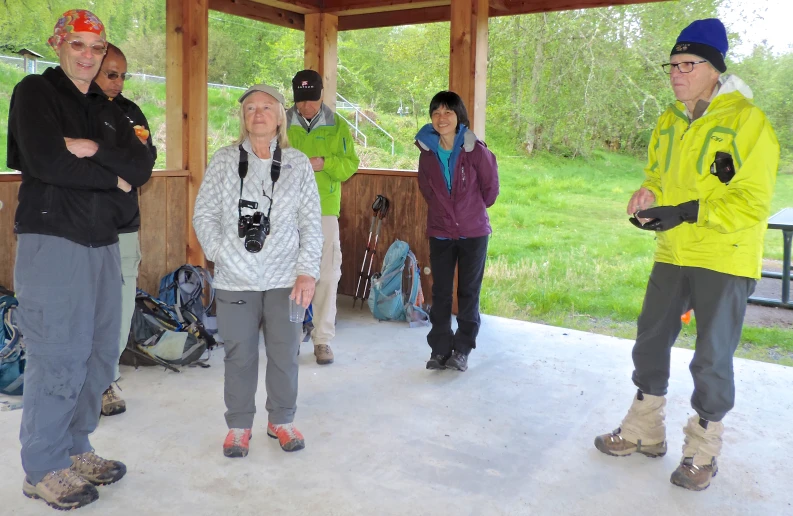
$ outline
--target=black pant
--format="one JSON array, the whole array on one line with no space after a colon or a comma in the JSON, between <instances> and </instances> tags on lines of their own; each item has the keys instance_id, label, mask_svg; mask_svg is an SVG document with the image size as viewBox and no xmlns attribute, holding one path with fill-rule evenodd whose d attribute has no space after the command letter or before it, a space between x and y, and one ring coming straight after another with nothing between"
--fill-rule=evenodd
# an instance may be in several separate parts
<instances>
[{"instance_id":1,"label":"black pant","mask_svg":"<svg viewBox=\"0 0 793 516\"><path fill-rule=\"evenodd\" d=\"M453 350L466 355L476 347L476 338L480 327L479 298L487 254L488 235L482 237L453 240L430 238L430 258L433 281L430 320L432 327L427 337L433 355L449 356ZM455 267L458 267L458 312L457 316L458 328L456 334L452 332L451 325L452 301Z\"/></svg>"},{"instance_id":2,"label":"black pant","mask_svg":"<svg viewBox=\"0 0 793 516\"><path fill-rule=\"evenodd\" d=\"M681 329L681 316L690 308L694 309L697 325L696 349L689 368L695 381L691 404L700 417L710 421L720 421L734 405L735 393L733 366L733 355L739 343L748 297L753 293L756 281L750 278L734 276L700 268L679 266L656 262L650 276L638 325L637 339L632 353L634 365L633 381L641 391L651 395L662 396L666 394L669 380L671 349Z\"/></svg>"}]
</instances>

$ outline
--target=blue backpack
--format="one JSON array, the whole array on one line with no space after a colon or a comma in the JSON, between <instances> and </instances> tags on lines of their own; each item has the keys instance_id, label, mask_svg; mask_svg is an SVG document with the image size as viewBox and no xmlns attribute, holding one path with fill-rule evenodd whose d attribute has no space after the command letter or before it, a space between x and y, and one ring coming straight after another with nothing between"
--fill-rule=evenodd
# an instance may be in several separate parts
<instances>
[{"instance_id":1,"label":"blue backpack","mask_svg":"<svg viewBox=\"0 0 793 516\"><path fill-rule=\"evenodd\" d=\"M209 314L214 300L214 291L211 274L202 267L185 264L163 277L160 282L158 296L160 300L173 309L177 316L179 322L185 322L185 310L189 312L211 333L216 333L216 324L215 317ZM203 301L203 293L205 286L209 286L210 298L206 305Z\"/></svg>"},{"instance_id":2,"label":"blue backpack","mask_svg":"<svg viewBox=\"0 0 793 516\"><path fill-rule=\"evenodd\" d=\"M26 358L19 330L13 321L13 312L18 303L17 299L11 295L0 295L0 393L11 395L22 395L23 389L24 373Z\"/></svg>"},{"instance_id":3,"label":"blue backpack","mask_svg":"<svg viewBox=\"0 0 793 516\"><path fill-rule=\"evenodd\" d=\"M408 321L410 327L425 326L429 325L429 317L427 313L421 306L423 299L420 278L420 272L416 258L406 242L399 240L395 240L385 254L381 271L373 276L368 304L374 317L379 320ZM407 280L410 290L406 295L403 289L403 276L407 272Z\"/></svg>"}]
</instances>

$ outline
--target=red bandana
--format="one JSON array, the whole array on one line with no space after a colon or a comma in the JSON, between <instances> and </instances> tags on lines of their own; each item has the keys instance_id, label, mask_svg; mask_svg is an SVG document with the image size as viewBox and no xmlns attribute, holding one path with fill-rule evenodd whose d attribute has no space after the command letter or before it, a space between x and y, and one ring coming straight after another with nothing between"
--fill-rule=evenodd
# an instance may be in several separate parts
<instances>
[{"instance_id":1,"label":"red bandana","mask_svg":"<svg viewBox=\"0 0 793 516\"><path fill-rule=\"evenodd\" d=\"M89 11L81 9L74 9L66 12L60 17L54 28L54 34L48 39L48 43L55 49L57 49L69 33L78 32L90 32L99 35L102 39L106 39L106 35L104 26L97 16Z\"/></svg>"}]
</instances>

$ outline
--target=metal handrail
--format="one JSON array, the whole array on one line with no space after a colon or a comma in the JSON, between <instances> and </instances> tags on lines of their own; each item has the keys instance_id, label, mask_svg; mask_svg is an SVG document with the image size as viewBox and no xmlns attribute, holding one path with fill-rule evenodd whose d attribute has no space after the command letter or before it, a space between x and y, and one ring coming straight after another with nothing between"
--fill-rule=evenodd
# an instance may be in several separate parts
<instances>
[{"instance_id":1,"label":"metal handrail","mask_svg":"<svg viewBox=\"0 0 793 516\"><path fill-rule=\"evenodd\" d=\"M363 143L364 147L368 147L366 134L357 127L345 117L341 114L337 112L340 118L341 118L355 131L356 135L357 138L359 133L363 138Z\"/></svg>"},{"instance_id":2,"label":"metal handrail","mask_svg":"<svg viewBox=\"0 0 793 516\"><path fill-rule=\"evenodd\" d=\"M356 122L355 126L353 126L357 133L359 130L357 124L357 115L361 116L367 120L389 138L390 138L392 143L391 148L391 154L394 155L395 153L395 141L394 137L390 134L378 124L350 102L340 94L337 91L336 96L340 99L345 103L350 106L355 110L356 114Z\"/></svg>"}]
</instances>

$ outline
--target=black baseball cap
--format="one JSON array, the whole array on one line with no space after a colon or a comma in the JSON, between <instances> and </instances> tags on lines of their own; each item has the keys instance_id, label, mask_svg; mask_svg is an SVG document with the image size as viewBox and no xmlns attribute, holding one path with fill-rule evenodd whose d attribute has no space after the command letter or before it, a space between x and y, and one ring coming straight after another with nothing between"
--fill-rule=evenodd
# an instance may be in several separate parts
<instances>
[{"instance_id":1,"label":"black baseball cap","mask_svg":"<svg viewBox=\"0 0 793 516\"><path fill-rule=\"evenodd\" d=\"M321 98L323 86L321 74L313 70L302 70L295 75L292 82L294 102L311 101L316 101Z\"/></svg>"}]
</instances>

